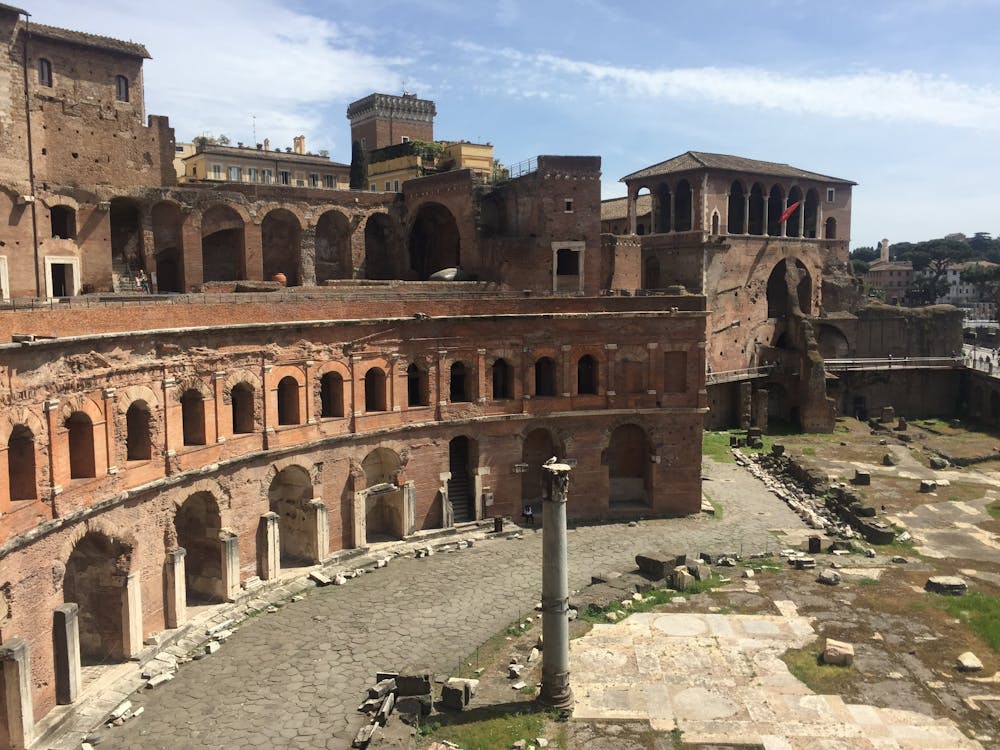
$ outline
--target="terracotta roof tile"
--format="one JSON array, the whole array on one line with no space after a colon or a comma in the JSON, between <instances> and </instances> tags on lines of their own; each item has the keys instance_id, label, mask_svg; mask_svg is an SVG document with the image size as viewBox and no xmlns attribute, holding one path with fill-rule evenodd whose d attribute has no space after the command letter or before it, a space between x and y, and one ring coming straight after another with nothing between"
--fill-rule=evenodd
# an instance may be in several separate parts
<instances>
[{"instance_id":1,"label":"terracotta roof tile","mask_svg":"<svg viewBox=\"0 0 1000 750\"><path fill-rule=\"evenodd\" d=\"M144 45L128 41L40 24L31 23L28 27L32 35L83 46L93 47L145 59L152 59Z\"/></svg>"},{"instance_id":2,"label":"terracotta roof tile","mask_svg":"<svg viewBox=\"0 0 1000 750\"><path fill-rule=\"evenodd\" d=\"M627 217L627 197L618 198L605 200L601 202L601 221L623 219ZM645 194L638 197L637 202L637 216L642 216L649 213L651 209L651 195Z\"/></svg>"},{"instance_id":3,"label":"terracotta roof tile","mask_svg":"<svg viewBox=\"0 0 1000 750\"><path fill-rule=\"evenodd\" d=\"M789 177L853 185L858 184L852 181L803 170L786 164L763 161L730 155L688 151L683 154L627 175L619 180L623 182L646 177L709 169L782 177Z\"/></svg>"}]
</instances>

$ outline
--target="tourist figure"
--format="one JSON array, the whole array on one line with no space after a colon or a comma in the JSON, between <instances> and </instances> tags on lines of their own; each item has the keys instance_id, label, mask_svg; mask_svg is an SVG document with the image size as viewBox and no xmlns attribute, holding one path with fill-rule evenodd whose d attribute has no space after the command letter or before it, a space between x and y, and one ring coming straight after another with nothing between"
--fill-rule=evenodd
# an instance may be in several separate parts
<instances>
[{"instance_id":1,"label":"tourist figure","mask_svg":"<svg viewBox=\"0 0 1000 750\"><path fill-rule=\"evenodd\" d=\"M534 515L533 508L529 505L525 505L522 514L525 520L530 526L534 527Z\"/></svg>"}]
</instances>

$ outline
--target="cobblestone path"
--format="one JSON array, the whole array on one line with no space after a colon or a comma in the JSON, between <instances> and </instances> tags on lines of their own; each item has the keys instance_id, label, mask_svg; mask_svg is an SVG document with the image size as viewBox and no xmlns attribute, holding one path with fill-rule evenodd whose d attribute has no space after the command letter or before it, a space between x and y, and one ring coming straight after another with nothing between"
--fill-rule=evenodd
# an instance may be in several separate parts
<instances>
[{"instance_id":1,"label":"cobblestone path","mask_svg":"<svg viewBox=\"0 0 1000 750\"><path fill-rule=\"evenodd\" d=\"M355 579L345 586L311 590L305 599L243 624L217 654L182 667L173 681L153 691L145 691L132 702L145 708L143 715L121 727L104 731L103 747L142 750L189 748L347 748L362 720L356 708L376 671L421 665L436 673L446 673L480 644L530 610L541 595L541 530L527 530L522 540L491 540L462 551L421 559L397 558L386 568ZM709 463L705 491L725 509L721 519L706 517L648 521L631 528L624 524L584 526L569 531L570 588L581 589L595 572L632 569L636 552L651 548L668 548L680 551L772 551L782 546L769 530L802 528L797 517L736 465Z\"/></svg>"}]
</instances>

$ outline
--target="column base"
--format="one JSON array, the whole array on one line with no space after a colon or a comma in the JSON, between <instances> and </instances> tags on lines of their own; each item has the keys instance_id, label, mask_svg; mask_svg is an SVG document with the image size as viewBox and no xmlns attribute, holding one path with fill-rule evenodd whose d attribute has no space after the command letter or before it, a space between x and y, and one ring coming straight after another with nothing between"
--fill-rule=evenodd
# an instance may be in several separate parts
<instances>
[{"instance_id":1,"label":"column base","mask_svg":"<svg viewBox=\"0 0 1000 750\"><path fill-rule=\"evenodd\" d=\"M572 690L567 684L564 689L558 689L548 690L545 684L543 683L536 701L538 705L547 708L552 708L564 710L572 708L575 701Z\"/></svg>"}]
</instances>

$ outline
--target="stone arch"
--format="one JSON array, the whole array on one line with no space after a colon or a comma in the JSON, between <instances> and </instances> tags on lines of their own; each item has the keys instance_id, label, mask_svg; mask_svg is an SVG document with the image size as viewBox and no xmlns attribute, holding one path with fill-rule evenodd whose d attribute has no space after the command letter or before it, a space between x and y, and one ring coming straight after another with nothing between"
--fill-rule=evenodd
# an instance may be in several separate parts
<instances>
[{"instance_id":1,"label":"stone arch","mask_svg":"<svg viewBox=\"0 0 1000 750\"><path fill-rule=\"evenodd\" d=\"M285 285L290 287L300 285L301 243L302 229L304 223L301 217L287 207L277 207L268 211L261 222L261 231L263 274L265 280L277 280L282 274L285 278Z\"/></svg>"},{"instance_id":2,"label":"stone arch","mask_svg":"<svg viewBox=\"0 0 1000 750\"><path fill-rule=\"evenodd\" d=\"M619 426L609 433L607 452L606 450L609 484L609 503L614 504L649 504L652 496L651 478L650 441L645 430L636 423L628 423Z\"/></svg>"},{"instance_id":3,"label":"stone arch","mask_svg":"<svg viewBox=\"0 0 1000 750\"><path fill-rule=\"evenodd\" d=\"M385 371L380 366L372 366L365 372L364 380L365 412L382 412L387 410L387 379Z\"/></svg>"},{"instance_id":4,"label":"stone arch","mask_svg":"<svg viewBox=\"0 0 1000 750\"><path fill-rule=\"evenodd\" d=\"M805 200L803 206L803 221L804 225L803 236L806 238L817 238L818 209L819 205L819 196L818 192L815 188L811 188L806 191Z\"/></svg>"},{"instance_id":5,"label":"stone arch","mask_svg":"<svg viewBox=\"0 0 1000 750\"><path fill-rule=\"evenodd\" d=\"M258 430L260 420L258 395L261 391L261 382L259 377L251 371L246 369L238 369L228 373L223 389L223 403L230 407L232 435L253 433Z\"/></svg>"},{"instance_id":6,"label":"stone arch","mask_svg":"<svg viewBox=\"0 0 1000 750\"><path fill-rule=\"evenodd\" d=\"M67 433L69 460L70 479L93 478L97 476L95 431L96 427L90 416L85 411L74 411L65 419L64 424Z\"/></svg>"},{"instance_id":7,"label":"stone arch","mask_svg":"<svg viewBox=\"0 0 1000 750\"><path fill-rule=\"evenodd\" d=\"M490 369L492 396L493 400L508 400L513 398L515 393L514 372L514 368L508 360L502 357L498 357L493 362Z\"/></svg>"},{"instance_id":8,"label":"stone arch","mask_svg":"<svg viewBox=\"0 0 1000 750\"><path fill-rule=\"evenodd\" d=\"M350 370L345 364L338 361L328 361L319 366L315 373L316 376L313 383L313 403L317 405L319 418L323 419L334 418L341 418L349 414L352 410L350 405L352 380Z\"/></svg>"},{"instance_id":9,"label":"stone arch","mask_svg":"<svg viewBox=\"0 0 1000 750\"><path fill-rule=\"evenodd\" d=\"M152 230L153 254L156 276L156 292L184 292L183 275L183 217L179 203L164 198L153 205L150 213Z\"/></svg>"},{"instance_id":10,"label":"stone arch","mask_svg":"<svg viewBox=\"0 0 1000 750\"><path fill-rule=\"evenodd\" d=\"M780 318L791 314L796 307L800 313L807 315L811 314L812 288L812 280L808 270L801 260L794 259L794 267L789 268L789 263L792 259L782 259L776 264L768 278L767 287L768 318Z\"/></svg>"},{"instance_id":11,"label":"stone arch","mask_svg":"<svg viewBox=\"0 0 1000 750\"><path fill-rule=\"evenodd\" d=\"M475 484L475 480L479 459L478 442L473 438L463 434L456 436L449 441L448 451L449 455L449 478L447 482L448 500L451 507L451 516L454 523L462 523L475 520L477 516Z\"/></svg>"},{"instance_id":12,"label":"stone arch","mask_svg":"<svg viewBox=\"0 0 1000 750\"><path fill-rule=\"evenodd\" d=\"M636 189L632 204L633 214L635 221L635 234L640 236L652 233L653 229L653 197L651 189L647 185L642 185ZM641 204L648 204L648 217L644 221L642 217L647 213L641 210Z\"/></svg>"},{"instance_id":13,"label":"stone arch","mask_svg":"<svg viewBox=\"0 0 1000 750\"><path fill-rule=\"evenodd\" d=\"M353 269L351 235L351 218L339 209L329 209L322 213L315 225L316 237L315 243L316 253L315 267L317 284L321 284L325 281L335 279L349 279L353 277Z\"/></svg>"},{"instance_id":14,"label":"stone arch","mask_svg":"<svg viewBox=\"0 0 1000 750\"><path fill-rule=\"evenodd\" d=\"M153 438L152 434L153 424L152 408L144 399L134 399L129 406L125 416L125 433L126 461L149 461L152 457L152 450Z\"/></svg>"},{"instance_id":15,"label":"stone arch","mask_svg":"<svg viewBox=\"0 0 1000 750\"><path fill-rule=\"evenodd\" d=\"M798 201L800 204L785 222L785 236L797 238L801 236L800 227L802 224L801 220L804 215L803 194L801 188L796 185L789 190L786 209L790 208Z\"/></svg>"},{"instance_id":16,"label":"stone arch","mask_svg":"<svg viewBox=\"0 0 1000 750\"><path fill-rule=\"evenodd\" d=\"M78 604L79 647L81 659L86 664L98 664L110 661L123 661L131 656L129 632L127 586L134 546L115 536L104 533L91 527L81 531L66 559L62 582L63 601Z\"/></svg>"},{"instance_id":17,"label":"stone arch","mask_svg":"<svg viewBox=\"0 0 1000 750\"><path fill-rule=\"evenodd\" d=\"M407 393L407 407L413 407L426 406L430 404L429 367L419 358L415 358L408 363L406 367Z\"/></svg>"},{"instance_id":18,"label":"stone arch","mask_svg":"<svg viewBox=\"0 0 1000 750\"><path fill-rule=\"evenodd\" d=\"M694 199L693 192L690 182L686 179L681 179L677 184L675 189L674 210L675 214L674 223L674 231L681 232L691 231L694 227L693 222Z\"/></svg>"},{"instance_id":19,"label":"stone arch","mask_svg":"<svg viewBox=\"0 0 1000 750\"><path fill-rule=\"evenodd\" d=\"M315 531L312 521L314 516L310 504L314 496L313 482L309 470L299 465L292 464L276 472L268 487L268 497L269 509L279 516L279 541L282 566L316 562Z\"/></svg>"},{"instance_id":20,"label":"stone arch","mask_svg":"<svg viewBox=\"0 0 1000 750\"><path fill-rule=\"evenodd\" d=\"M716 210L712 212L711 221L711 235L718 235L720 232L720 213Z\"/></svg>"},{"instance_id":21,"label":"stone arch","mask_svg":"<svg viewBox=\"0 0 1000 750\"><path fill-rule=\"evenodd\" d=\"M368 216L365 221L364 236L364 243L365 253L362 277L368 279L393 279L395 275L390 253L391 227L388 214L383 212L376 212Z\"/></svg>"},{"instance_id":22,"label":"stone arch","mask_svg":"<svg viewBox=\"0 0 1000 750\"><path fill-rule=\"evenodd\" d=\"M298 378L291 373L281 378L276 387L277 409L278 425L296 425L302 423L300 404L300 383Z\"/></svg>"},{"instance_id":23,"label":"stone arch","mask_svg":"<svg viewBox=\"0 0 1000 750\"><path fill-rule=\"evenodd\" d=\"M850 345L848 339L840 329L830 325L823 324L819 326L818 335L818 344L820 353L824 359L839 358L845 358L849 356L850 352Z\"/></svg>"},{"instance_id":24,"label":"stone arch","mask_svg":"<svg viewBox=\"0 0 1000 750\"><path fill-rule=\"evenodd\" d=\"M829 240L837 238L837 223L835 217L830 217L826 219L824 227L824 238Z\"/></svg>"},{"instance_id":25,"label":"stone arch","mask_svg":"<svg viewBox=\"0 0 1000 750\"><path fill-rule=\"evenodd\" d=\"M10 501L33 500L38 499L38 480L36 462L36 443L37 435L26 424L16 424L11 427L6 443L5 459L7 463L8 494Z\"/></svg>"},{"instance_id":26,"label":"stone arch","mask_svg":"<svg viewBox=\"0 0 1000 750\"><path fill-rule=\"evenodd\" d=\"M402 467L401 457L393 450L380 446L368 453L361 463L361 469L366 485L363 504L359 510L364 512L365 539L361 543L384 539L401 539L405 534L405 518L403 518L403 489L398 486L398 475Z\"/></svg>"},{"instance_id":27,"label":"stone arch","mask_svg":"<svg viewBox=\"0 0 1000 750\"><path fill-rule=\"evenodd\" d=\"M653 232L658 233L666 233L672 230L671 193L669 185L666 182L657 184L653 194L652 205L652 216Z\"/></svg>"},{"instance_id":28,"label":"stone arch","mask_svg":"<svg viewBox=\"0 0 1000 750\"><path fill-rule=\"evenodd\" d=\"M744 186L741 180L737 179L731 182L727 202L727 221L726 230L728 234L745 234L746 208L746 194Z\"/></svg>"},{"instance_id":29,"label":"stone arch","mask_svg":"<svg viewBox=\"0 0 1000 750\"><path fill-rule=\"evenodd\" d=\"M471 402L474 397L472 390L472 368L461 360L454 360L449 367L449 399L452 403L461 402Z\"/></svg>"},{"instance_id":30,"label":"stone arch","mask_svg":"<svg viewBox=\"0 0 1000 750\"><path fill-rule=\"evenodd\" d=\"M10 437L11 433L16 426L21 425L27 426L36 437L46 434L45 422L34 412L25 406L15 405L5 409L0 421L0 441L6 442ZM63 417L68 416L68 412L63 412Z\"/></svg>"},{"instance_id":31,"label":"stone arch","mask_svg":"<svg viewBox=\"0 0 1000 750\"><path fill-rule=\"evenodd\" d=\"M443 269L461 266L461 240L458 225L453 213L443 204L435 202L427 202L418 207L411 222L408 237L409 263L410 270L419 280L426 280L434 273Z\"/></svg>"},{"instance_id":32,"label":"stone arch","mask_svg":"<svg viewBox=\"0 0 1000 750\"><path fill-rule=\"evenodd\" d=\"M767 213L766 221L767 225L766 234L770 236L779 236L781 232L781 225L780 218L784 210L784 192L783 187L779 184L772 185L768 194Z\"/></svg>"},{"instance_id":33,"label":"stone arch","mask_svg":"<svg viewBox=\"0 0 1000 750\"><path fill-rule=\"evenodd\" d=\"M599 371L600 363L597 357L592 354L585 353L577 360L576 371L576 395L597 395L599 392Z\"/></svg>"},{"instance_id":34,"label":"stone arch","mask_svg":"<svg viewBox=\"0 0 1000 750\"><path fill-rule=\"evenodd\" d=\"M173 520L178 545L186 550L185 563L185 590L188 603L217 602L225 600L225 587L223 577L223 551L220 535L222 528L222 515L219 503L214 493L205 489L197 489L189 494L177 507Z\"/></svg>"},{"instance_id":35,"label":"stone arch","mask_svg":"<svg viewBox=\"0 0 1000 750\"><path fill-rule=\"evenodd\" d=\"M245 227L249 222L249 217L241 207L224 204L215 204L204 211L201 216L202 250L202 269L204 281L228 281L246 278L246 260Z\"/></svg>"},{"instance_id":36,"label":"stone arch","mask_svg":"<svg viewBox=\"0 0 1000 750\"><path fill-rule=\"evenodd\" d=\"M175 395L181 406L183 446L198 446L207 444L207 431L206 420L208 415L205 406L205 402L211 399L212 393L200 379L188 379L176 388Z\"/></svg>"},{"instance_id":37,"label":"stone arch","mask_svg":"<svg viewBox=\"0 0 1000 750\"><path fill-rule=\"evenodd\" d=\"M559 394L559 374L557 365L554 357L543 354L535 360L533 368L534 374L533 395L543 397L553 397Z\"/></svg>"},{"instance_id":38,"label":"stone arch","mask_svg":"<svg viewBox=\"0 0 1000 750\"><path fill-rule=\"evenodd\" d=\"M753 235L761 235L765 234L766 223L764 193L763 187L760 182L755 182L751 187L748 202L748 234Z\"/></svg>"},{"instance_id":39,"label":"stone arch","mask_svg":"<svg viewBox=\"0 0 1000 750\"><path fill-rule=\"evenodd\" d=\"M127 273L130 279L137 270L144 267L142 216L140 204L131 198L116 197L111 200L109 213L112 268L118 273Z\"/></svg>"}]
</instances>

